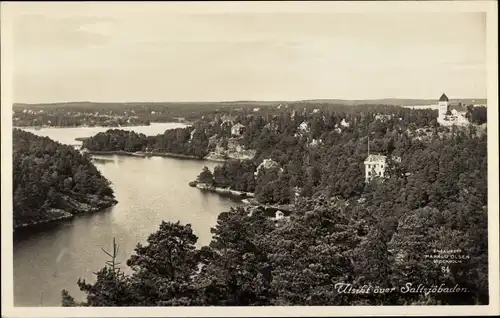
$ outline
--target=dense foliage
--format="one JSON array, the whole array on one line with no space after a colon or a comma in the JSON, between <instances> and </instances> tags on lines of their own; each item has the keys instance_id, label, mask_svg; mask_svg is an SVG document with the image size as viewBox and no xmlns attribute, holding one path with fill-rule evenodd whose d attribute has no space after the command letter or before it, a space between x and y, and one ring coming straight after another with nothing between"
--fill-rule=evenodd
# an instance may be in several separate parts
<instances>
[{"instance_id":1,"label":"dense foliage","mask_svg":"<svg viewBox=\"0 0 500 318\"><path fill-rule=\"evenodd\" d=\"M352 217L353 209L341 200L330 200L320 196L310 200L304 200L297 212L277 226L273 221L258 210L250 214L243 207L220 214L209 246L195 248L196 238L190 226L163 222L158 230L149 237L146 245L139 244L127 263L133 270L132 274L126 275L118 269L106 267L98 271L96 283L78 281L80 288L88 294L87 299L80 304L63 291L63 305L68 306L237 306L292 305L392 305L425 304L488 304L485 208L476 210L470 218L481 222L477 223L458 224L449 213L428 207L403 212L392 234L384 231L373 219ZM460 264L440 265L425 257L435 249L458 249L471 257ZM420 292L405 292L408 282L416 286L451 288L458 284L461 289L456 293ZM373 292L358 294L342 292L338 284L351 284L356 288L367 285ZM393 292L376 293L374 288L394 288Z\"/></svg>"},{"instance_id":2,"label":"dense foliage","mask_svg":"<svg viewBox=\"0 0 500 318\"><path fill-rule=\"evenodd\" d=\"M92 164L90 160L72 147L58 143L46 137L40 137L22 130L13 129L13 215L14 227L23 224L30 224L56 218L61 215L61 210L71 213L76 211L72 202L86 203L95 206L101 198L107 198L110 202L113 197L113 191L108 180L104 178L96 167Z\"/></svg>"},{"instance_id":3,"label":"dense foliage","mask_svg":"<svg viewBox=\"0 0 500 318\"><path fill-rule=\"evenodd\" d=\"M90 150L105 151L125 151L129 152L146 151L156 153L171 153L191 156L202 158L208 154L208 140L205 133L200 133L192 127L168 129L164 133L156 136L147 136L143 134L139 134L133 131L128 131L113 129L98 134L83 141L82 147Z\"/></svg>"},{"instance_id":4,"label":"dense foliage","mask_svg":"<svg viewBox=\"0 0 500 318\"><path fill-rule=\"evenodd\" d=\"M354 112L282 112L268 117L253 115L236 118L247 127L239 142L258 151L253 160L227 162L211 171L204 168L197 181L247 191L254 189L258 200L265 203L287 203L292 201L294 189L300 188L300 196L294 200L295 210L289 217L275 222L259 210L235 209L220 214L210 245L195 249L196 238L189 225L162 222L158 231L150 236L145 246L139 244L127 263L134 271L129 276L114 268L102 268L95 283L79 282L80 288L89 295L81 305L94 306L327 305L488 304L487 135L484 127L441 127L436 124L436 111L391 108L389 117L376 116L379 110L359 108ZM400 157L401 161L388 160L387 179L377 179L365 184L363 162L367 154L368 135L371 152ZM189 128L206 135L199 140L209 140L214 134L220 137L227 133L223 125L214 124ZM438 263L439 251L453 252L459 263ZM259 164L270 157L279 166L257 171ZM354 288L368 287L371 293L346 293L348 283ZM159 145L162 136L144 138L148 146ZM64 305L78 305L67 292L63 292ZM420 285L430 290L410 291L408 283L415 289ZM309 124L307 131L297 128L305 121ZM438 292L439 288L455 288L454 291ZM188 140L189 131L176 140ZM379 294L380 287L389 291Z\"/></svg>"},{"instance_id":5,"label":"dense foliage","mask_svg":"<svg viewBox=\"0 0 500 318\"><path fill-rule=\"evenodd\" d=\"M469 108L470 119L469 119L472 123L479 124L483 124L487 122L487 108L485 107L476 107L472 108Z\"/></svg>"},{"instance_id":6,"label":"dense foliage","mask_svg":"<svg viewBox=\"0 0 500 318\"><path fill-rule=\"evenodd\" d=\"M361 195L365 189L364 168L363 162L367 155L368 135L370 140L371 153L402 157L401 163L395 164L391 173L396 174L404 180L404 174L417 174L416 168L423 168L425 160L423 157L416 167L415 156L420 158L424 151L431 163L438 154L428 155L429 149L452 147L459 153L463 147L477 147L469 145L462 145L457 141L475 143L481 140L474 137L484 134L484 129L473 126L462 128L439 127L435 119L435 111L399 109L399 112L393 110L392 117L385 120L377 119L375 112L360 113L355 115L331 113L298 115L292 116L285 114L266 120L261 117L255 117L245 123L247 128L240 142L246 147L256 149L256 154L252 164L243 162L239 164L230 161L214 169L214 184L220 186L228 186L236 190L255 192L261 203L288 203L292 198L292 189L299 188L303 196L310 196L318 191L331 195L347 198ZM268 171L253 177L256 167L266 159L272 159L282 167L281 171ZM297 128L303 122L308 122L309 131L301 133ZM461 152L460 156L455 156L453 161L460 157L467 161L470 157ZM350 125L340 125L344 121Z\"/></svg>"}]
</instances>

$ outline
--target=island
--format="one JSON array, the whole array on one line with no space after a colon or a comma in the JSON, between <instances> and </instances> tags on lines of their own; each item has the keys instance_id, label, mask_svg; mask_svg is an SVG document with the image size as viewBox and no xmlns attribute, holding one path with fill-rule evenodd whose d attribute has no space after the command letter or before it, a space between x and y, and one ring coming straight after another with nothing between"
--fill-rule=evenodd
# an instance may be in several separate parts
<instances>
[{"instance_id":1,"label":"island","mask_svg":"<svg viewBox=\"0 0 500 318\"><path fill-rule=\"evenodd\" d=\"M95 212L114 205L117 201L109 182L92 163L89 157L85 156L71 146L60 144L47 137L43 137L18 129L13 129L13 228L16 229L71 218L79 214Z\"/></svg>"}]
</instances>

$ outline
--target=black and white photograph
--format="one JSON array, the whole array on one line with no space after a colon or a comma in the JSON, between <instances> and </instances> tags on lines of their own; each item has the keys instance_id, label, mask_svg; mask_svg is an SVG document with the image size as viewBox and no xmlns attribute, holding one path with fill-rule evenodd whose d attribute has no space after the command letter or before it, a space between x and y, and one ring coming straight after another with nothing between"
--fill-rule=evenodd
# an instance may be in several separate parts
<instances>
[{"instance_id":1,"label":"black and white photograph","mask_svg":"<svg viewBox=\"0 0 500 318\"><path fill-rule=\"evenodd\" d=\"M396 313L440 314L498 314L498 54L496 1L270 2L5 2L1 4L2 98L2 317L174 316L308 316Z\"/></svg>"}]
</instances>

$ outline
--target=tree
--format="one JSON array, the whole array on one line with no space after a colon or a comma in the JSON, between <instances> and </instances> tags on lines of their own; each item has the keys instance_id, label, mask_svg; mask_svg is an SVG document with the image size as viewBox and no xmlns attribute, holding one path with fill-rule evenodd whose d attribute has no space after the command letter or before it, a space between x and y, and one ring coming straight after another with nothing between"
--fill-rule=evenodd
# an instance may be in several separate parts
<instances>
[{"instance_id":1,"label":"tree","mask_svg":"<svg viewBox=\"0 0 500 318\"><path fill-rule=\"evenodd\" d=\"M268 239L271 251L269 256L273 264L273 278L272 287L277 295L273 301L273 305L318 305L322 304L337 305L348 304L350 297L335 290L334 285L339 282L350 281L354 270L353 264L351 259L353 250L359 243L355 224L351 224L340 210L319 206L313 210L302 211L299 215L290 220L288 224L273 231Z\"/></svg>"},{"instance_id":2,"label":"tree","mask_svg":"<svg viewBox=\"0 0 500 318\"><path fill-rule=\"evenodd\" d=\"M112 260L106 261L106 266L96 273L96 282L93 284L88 283L84 280L79 279L77 283L80 289L87 294L87 300L80 305L97 307L106 306L132 306L138 303L137 296L133 294L133 291L130 287L131 283L130 278L123 273L118 266L119 264L116 260L118 252L118 246L113 237L113 252L110 253L103 249L103 252L109 256ZM63 305L75 305L73 297L68 294L67 291L63 290Z\"/></svg>"},{"instance_id":3,"label":"tree","mask_svg":"<svg viewBox=\"0 0 500 318\"><path fill-rule=\"evenodd\" d=\"M214 177L212 173L209 168L205 166L200 174L197 178L197 181L200 183L208 184L209 185L213 185L214 181Z\"/></svg>"},{"instance_id":4,"label":"tree","mask_svg":"<svg viewBox=\"0 0 500 318\"><path fill-rule=\"evenodd\" d=\"M150 235L147 241L148 245L145 246L138 244L135 250L135 254L130 257L127 263L135 272L131 278L133 284L133 288L139 296L140 303L144 305L168 305L175 301L176 298L180 298L191 293L191 277L197 273L198 255L194 246L197 240L189 224L184 226L179 223L172 223L163 221L158 231Z\"/></svg>"},{"instance_id":5,"label":"tree","mask_svg":"<svg viewBox=\"0 0 500 318\"><path fill-rule=\"evenodd\" d=\"M273 222L260 211L254 211L250 216L243 207L219 214L217 225L212 230L214 237L208 248L211 256L205 260L206 264L203 268L198 279L201 292L208 305L235 305L239 306L250 305L268 305L272 297L270 284L271 280L271 265L267 255L267 246L262 239L275 228Z\"/></svg>"}]
</instances>

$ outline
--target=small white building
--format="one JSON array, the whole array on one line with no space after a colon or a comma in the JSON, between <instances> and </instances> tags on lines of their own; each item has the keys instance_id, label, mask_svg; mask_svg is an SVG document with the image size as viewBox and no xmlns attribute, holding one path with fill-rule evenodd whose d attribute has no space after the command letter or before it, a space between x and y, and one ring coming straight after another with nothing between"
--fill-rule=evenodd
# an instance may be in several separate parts
<instances>
[{"instance_id":1,"label":"small white building","mask_svg":"<svg viewBox=\"0 0 500 318\"><path fill-rule=\"evenodd\" d=\"M390 114L376 114L375 117L376 120L379 120L384 121L392 119L392 115Z\"/></svg>"},{"instance_id":2,"label":"small white building","mask_svg":"<svg viewBox=\"0 0 500 318\"><path fill-rule=\"evenodd\" d=\"M308 145L308 146L313 147L315 147L321 144L322 144L322 140L321 139L317 140L318 139L312 139L312 140Z\"/></svg>"},{"instance_id":3,"label":"small white building","mask_svg":"<svg viewBox=\"0 0 500 318\"><path fill-rule=\"evenodd\" d=\"M271 159L264 159L262 163L258 166L254 174L256 176L258 175L260 171L274 168L280 168L280 170L281 171L283 171L282 167L281 169L280 166L280 164L275 161Z\"/></svg>"},{"instance_id":4,"label":"small white building","mask_svg":"<svg viewBox=\"0 0 500 318\"><path fill-rule=\"evenodd\" d=\"M254 107L253 112L257 112L260 111L260 108L255 108Z\"/></svg>"},{"instance_id":5,"label":"small white building","mask_svg":"<svg viewBox=\"0 0 500 318\"><path fill-rule=\"evenodd\" d=\"M234 136L241 136L243 134L246 127L243 125L239 123L237 123L231 127L231 134Z\"/></svg>"},{"instance_id":6,"label":"small white building","mask_svg":"<svg viewBox=\"0 0 500 318\"><path fill-rule=\"evenodd\" d=\"M274 219L277 220L283 219L285 216L283 212L279 210L277 212L276 210L275 217Z\"/></svg>"},{"instance_id":7,"label":"small white building","mask_svg":"<svg viewBox=\"0 0 500 318\"><path fill-rule=\"evenodd\" d=\"M309 126L307 122L305 121L301 123L298 127L298 131L301 133L308 133L309 131Z\"/></svg>"},{"instance_id":8,"label":"small white building","mask_svg":"<svg viewBox=\"0 0 500 318\"><path fill-rule=\"evenodd\" d=\"M196 129L195 129L190 133L190 137L189 141L191 141L193 139L195 132L196 134Z\"/></svg>"},{"instance_id":9,"label":"small white building","mask_svg":"<svg viewBox=\"0 0 500 318\"><path fill-rule=\"evenodd\" d=\"M341 124L343 127L348 127L351 125L344 119L346 118L342 119Z\"/></svg>"}]
</instances>

